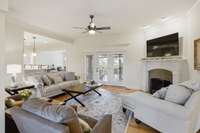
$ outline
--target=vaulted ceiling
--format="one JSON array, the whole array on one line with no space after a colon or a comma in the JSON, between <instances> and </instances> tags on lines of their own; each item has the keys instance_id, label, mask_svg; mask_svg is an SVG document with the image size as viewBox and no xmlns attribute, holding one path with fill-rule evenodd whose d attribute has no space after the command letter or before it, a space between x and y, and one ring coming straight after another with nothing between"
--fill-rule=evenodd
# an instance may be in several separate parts
<instances>
[{"instance_id":1,"label":"vaulted ceiling","mask_svg":"<svg viewBox=\"0 0 200 133\"><path fill-rule=\"evenodd\" d=\"M73 30L72 27L77 26L87 26L89 22L89 14L93 14L96 16L95 20L96 26L112 26L112 31L106 31L102 34L111 34L128 33L138 29L139 27L150 24L164 17L168 17L181 15L187 12L197 0L9 0L9 9L10 11L8 15L9 18L13 18L22 22L39 27L63 36L69 37L73 39L77 38L81 36L87 36L81 34L82 30Z\"/></svg>"}]
</instances>

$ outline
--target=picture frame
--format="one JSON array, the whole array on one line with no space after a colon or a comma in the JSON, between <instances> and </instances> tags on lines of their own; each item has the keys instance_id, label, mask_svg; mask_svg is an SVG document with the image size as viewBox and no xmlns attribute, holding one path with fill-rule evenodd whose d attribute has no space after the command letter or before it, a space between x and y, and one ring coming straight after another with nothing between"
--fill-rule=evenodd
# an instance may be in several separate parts
<instances>
[{"instance_id":1,"label":"picture frame","mask_svg":"<svg viewBox=\"0 0 200 133\"><path fill-rule=\"evenodd\" d=\"M194 41L194 69L200 71L200 39L198 39Z\"/></svg>"}]
</instances>

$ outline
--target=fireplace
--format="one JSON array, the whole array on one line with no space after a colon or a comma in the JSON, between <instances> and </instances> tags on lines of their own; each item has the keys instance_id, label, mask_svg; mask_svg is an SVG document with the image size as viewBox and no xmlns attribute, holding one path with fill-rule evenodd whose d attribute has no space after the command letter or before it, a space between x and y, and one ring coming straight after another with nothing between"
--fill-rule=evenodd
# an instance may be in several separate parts
<instances>
[{"instance_id":1,"label":"fireplace","mask_svg":"<svg viewBox=\"0 0 200 133\"><path fill-rule=\"evenodd\" d=\"M148 81L149 83L149 92L152 94L163 87L166 87L173 83L173 73L170 71L163 69L152 69L154 70L150 70L149 73L149 79L148 77L149 81Z\"/></svg>"},{"instance_id":2,"label":"fireplace","mask_svg":"<svg viewBox=\"0 0 200 133\"><path fill-rule=\"evenodd\" d=\"M144 58L142 61L142 66L141 68L142 72L141 77L142 81L141 88L145 91L151 93L152 93L164 86L167 86L172 83L175 84L188 80L188 67L187 60L180 58L176 57L178 58L173 57L175 58Z\"/></svg>"}]
</instances>

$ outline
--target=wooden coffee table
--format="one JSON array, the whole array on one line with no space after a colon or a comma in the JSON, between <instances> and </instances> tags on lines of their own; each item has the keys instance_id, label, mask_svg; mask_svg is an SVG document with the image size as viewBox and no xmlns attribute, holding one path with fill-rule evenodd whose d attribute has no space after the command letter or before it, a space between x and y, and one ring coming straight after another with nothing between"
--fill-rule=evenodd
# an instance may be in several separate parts
<instances>
[{"instance_id":1,"label":"wooden coffee table","mask_svg":"<svg viewBox=\"0 0 200 133\"><path fill-rule=\"evenodd\" d=\"M102 95L97 91L97 88L101 87L102 85L103 87L103 84L99 84L95 83L97 84L91 84L93 85L89 84L81 83L81 84L70 87L66 89L61 90L66 94L71 96L70 97L70 98L65 100L64 103L65 105L69 100L73 99L78 102L81 106L85 107L85 106L81 101L77 99L78 96L86 94L92 91L96 93L100 96Z\"/></svg>"}]
</instances>

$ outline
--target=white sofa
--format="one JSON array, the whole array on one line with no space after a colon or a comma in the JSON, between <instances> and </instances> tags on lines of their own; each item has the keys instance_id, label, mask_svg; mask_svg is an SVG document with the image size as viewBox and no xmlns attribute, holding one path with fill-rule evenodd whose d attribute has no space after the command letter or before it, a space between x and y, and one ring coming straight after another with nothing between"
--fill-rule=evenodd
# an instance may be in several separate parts
<instances>
[{"instance_id":1,"label":"white sofa","mask_svg":"<svg viewBox=\"0 0 200 133\"><path fill-rule=\"evenodd\" d=\"M134 117L139 120L150 126L163 133L196 133L200 128L200 82L199 84L199 88L193 91L192 95L190 97L184 105L181 105L177 104L153 97L152 95L144 92L139 91L134 93L123 96L123 108L127 109L133 112L134 112Z\"/></svg>"},{"instance_id":2,"label":"white sofa","mask_svg":"<svg viewBox=\"0 0 200 133\"><path fill-rule=\"evenodd\" d=\"M52 73L45 73L37 75L29 76L26 79L26 81L27 83L35 85L35 89L31 92L33 92L33 96L31 97L52 97L63 93L62 89L67 89L67 88L75 85L80 84L80 81L78 80L73 72L54 72ZM53 82L49 85L45 85L42 79L42 77L45 75L49 75L46 77L55 76L60 76L62 79L62 81L58 83L53 83ZM66 79L67 78L69 79Z\"/></svg>"}]
</instances>

